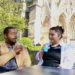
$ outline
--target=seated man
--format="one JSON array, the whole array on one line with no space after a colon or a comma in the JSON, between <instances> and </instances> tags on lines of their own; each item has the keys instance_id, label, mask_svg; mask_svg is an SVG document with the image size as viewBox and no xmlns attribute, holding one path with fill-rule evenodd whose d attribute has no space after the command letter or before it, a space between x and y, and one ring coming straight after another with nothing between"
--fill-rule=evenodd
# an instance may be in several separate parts
<instances>
[{"instance_id":1,"label":"seated man","mask_svg":"<svg viewBox=\"0 0 75 75\"><path fill-rule=\"evenodd\" d=\"M17 40L17 31L15 27L6 27L4 30L4 34L5 42L1 43L0 46L0 72L3 71L3 72L8 71L17 70L18 69L22 69L24 67L30 67L31 63L31 62L27 49L22 46L21 45L17 43L16 38Z\"/></svg>"}]
</instances>

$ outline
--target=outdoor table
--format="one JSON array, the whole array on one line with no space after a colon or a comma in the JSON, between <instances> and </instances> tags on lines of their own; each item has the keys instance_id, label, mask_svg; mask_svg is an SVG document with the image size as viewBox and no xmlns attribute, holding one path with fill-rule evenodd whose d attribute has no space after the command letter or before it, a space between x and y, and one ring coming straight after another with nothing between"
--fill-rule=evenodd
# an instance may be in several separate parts
<instances>
[{"instance_id":1,"label":"outdoor table","mask_svg":"<svg viewBox=\"0 0 75 75\"><path fill-rule=\"evenodd\" d=\"M75 70L73 69L63 69L59 68L45 67L39 66L35 66L33 67L27 68L20 70L13 71L4 73L0 73L0 75L75 75Z\"/></svg>"}]
</instances>

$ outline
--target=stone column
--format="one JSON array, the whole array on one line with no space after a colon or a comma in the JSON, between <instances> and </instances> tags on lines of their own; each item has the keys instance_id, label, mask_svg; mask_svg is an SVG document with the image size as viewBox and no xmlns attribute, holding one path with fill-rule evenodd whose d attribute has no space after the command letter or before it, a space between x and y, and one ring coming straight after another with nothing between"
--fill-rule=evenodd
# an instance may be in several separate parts
<instances>
[{"instance_id":1,"label":"stone column","mask_svg":"<svg viewBox=\"0 0 75 75\"><path fill-rule=\"evenodd\" d=\"M27 7L26 6L26 0L23 0L22 10L21 17L25 17L25 12Z\"/></svg>"},{"instance_id":2,"label":"stone column","mask_svg":"<svg viewBox=\"0 0 75 75\"><path fill-rule=\"evenodd\" d=\"M59 25L58 24L58 10L56 5L55 0L51 0L51 27Z\"/></svg>"},{"instance_id":3,"label":"stone column","mask_svg":"<svg viewBox=\"0 0 75 75\"><path fill-rule=\"evenodd\" d=\"M25 12L27 7L26 6L26 0L23 0L22 9L21 17L25 18ZM21 40L22 36L22 30L20 30L19 33L19 37Z\"/></svg>"},{"instance_id":4,"label":"stone column","mask_svg":"<svg viewBox=\"0 0 75 75\"><path fill-rule=\"evenodd\" d=\"M36 16L34 26L34 44L40 43L41 37L41 16L42 12L41 9L43 0L38 0L36 6Z\"/></svg>"}]
</instances>

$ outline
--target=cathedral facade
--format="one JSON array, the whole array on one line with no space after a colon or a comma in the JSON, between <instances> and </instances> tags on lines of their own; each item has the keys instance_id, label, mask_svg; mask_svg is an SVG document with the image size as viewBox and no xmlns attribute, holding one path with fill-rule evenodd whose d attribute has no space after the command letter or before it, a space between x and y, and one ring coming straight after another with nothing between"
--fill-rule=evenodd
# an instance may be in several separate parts
<instances>
[{"instance_id":1,"label":"cathedral facade","mask_svg":"<svg viewBox=\"0 0 75 75\"><path fill-rule=\"evenodd\" d=\"M65 30L63 41L66 42L68 42L75 43L75 0L36 0L33 5L28 8L30 8L29 19L29 33L28 33L30 38L32 38L35 44L39 43L43 44L49 41L48 38L49 28L55 26L60 25L58 26L62 26Z\"/></svg>"}]
</instances>

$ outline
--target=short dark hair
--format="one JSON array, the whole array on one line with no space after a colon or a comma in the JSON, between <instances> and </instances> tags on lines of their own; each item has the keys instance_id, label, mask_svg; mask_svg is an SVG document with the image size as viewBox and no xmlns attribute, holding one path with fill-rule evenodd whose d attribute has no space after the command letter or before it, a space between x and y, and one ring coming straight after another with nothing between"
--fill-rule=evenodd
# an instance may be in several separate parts
<instances>
[{"instance_id":1,"label":"short dark hair","mask_svg":"<svg viewBox=\"0 0 75 75\"><path fill-rule=\"evenodd\" d=\"M6 34L8 34L9 30L12 29L17 29L15 27L9 26L10 27L6 27L3 32L4 36Z\"/></svg>"},{"instance_id":2,"label":"short dark hair","mask_svg":"<svg viewBox=\"0 0 75 75\"><path fill-rule=\"evenodd\" d=\"M51 30L55 30L53 31L57 32L61 34L61 39L64 32L64 29L60 26L56 26L51 28L49 29Z\"/></svg>"}]
</instances>

